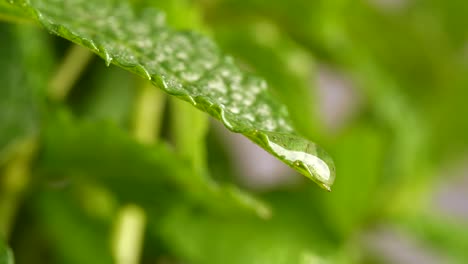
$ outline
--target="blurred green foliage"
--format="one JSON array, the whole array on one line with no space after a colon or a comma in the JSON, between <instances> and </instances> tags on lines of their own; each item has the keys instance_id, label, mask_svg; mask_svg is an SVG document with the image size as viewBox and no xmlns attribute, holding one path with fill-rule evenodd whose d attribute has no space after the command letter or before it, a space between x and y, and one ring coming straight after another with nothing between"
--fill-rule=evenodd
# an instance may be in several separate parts
<instances>
[{"instance_id":1,"label":"blurred green foliage","mask_svg":"<svg viewBox=\"0 0 468 264\"><path fill-rule=\"evenodd\" d=\"M1 241L0 242L0 263L3 264L12 264L13 262L13 256L11 252L11 250L9 250L5 244L5 242Z\"/></svg>"},{"instance_id":2,"label":"blurred green foliage","mask_svg":"<svg viewBox=\"0 0 468 264\"><path fill-rule=\"evenodd\" d=\"M364 242L367 234L382 225L400 229L452 263L465 263L468 258L467 224L438 213L430 200L440 184L451 180L444 173L446 166L463 160L468 153L468 21L468 2L460 0L443 1L307 0L274 1L258 0L131 0L134 9L151 7L163 10L169 24L178 29L199 31L209 36L243 68L266 79L276 99L287 106L294 126L300 134L319 143L329 152L337 167L337 180L330 194L308 181L261 190L249 189L236 172L231 150L205 114L185 103L158 94L152 99L161 107L148 118L157 125L151 141L136 136L139 111L147 84L138 77L94 58L79 62L84 70L70 70L65 61L73 45L47 33L26 18L27 14L5 2L0 2L0 92L0 234L14 251L16 263L120 263L197 264L244 263L287 264L334 263L386 263L390 262ZM332 130L325 121L323 87L319 87L320 71L325 66L351 83L350 89L359 97L357 105L339 127ZM63 68L77 75L64 100L58 100L50 95L51 84ZM136 205L144 211L146 221L136 220L129 226L119 225L122 209L129 204ZM117 231L126 228L136 234L141 226L143 231L142 247L134 249L135 241L122 239ZM133 258L120 260L117 243L124 243ZM0 263L11 263L6 248L0 240Z\"/></svg>"}]
</instances>

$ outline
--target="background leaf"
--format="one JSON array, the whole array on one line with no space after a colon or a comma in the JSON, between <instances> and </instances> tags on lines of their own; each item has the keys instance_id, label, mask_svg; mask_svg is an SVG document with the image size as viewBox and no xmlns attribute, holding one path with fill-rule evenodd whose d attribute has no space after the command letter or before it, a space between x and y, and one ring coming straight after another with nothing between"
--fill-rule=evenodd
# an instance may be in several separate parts
<instances>
[{"instance_id":1,"label":"background leaf","mask_svg":"<svg viewBox=\"0 0 468 264\"><path fill-rule=\"evenodd\" d=\"M318 223L313 211L304 212L302 209L309 201L296 192L284 192L266 197L274 207L274 211L280 214L274 215L272 219L264 220L243 215L239 215L235 218L213 215L189 205L176 207L164 218L160 226L154 226L153 231L161 234L163 238L171 247L174 254L181 257L182 261L189 260L193 263L243 263L247 262L262 263L307 263L308 256L314 256L319 260L327 258L328 250L333 244L323 230L311 228ZM229 254L230 258L226 259Z\"/></svg>"},{"instance_id":2,"label":"background leaf","mask_svg":"<svg viewBox=\"0 0 468 264\"><path fill-rule=\"evenodd\" d=\"M0 28L2 39L0 50L0 55L2 59L0 62L0 80L3 84L0 93L0 107L2 110L0 114L0 162L8 157L10 151L14 150L14 145L28 137L34 136L38 131L39 121L38 110L40 98L38 92L37 85L31 83L32 79L27 70L27 64L24 57L25 53L22 49L18 30L14 27L0 24Z\"/></svg>"},{"instance_id":3,"label":"background leaf","mask_svg":"<svg viewBox=\"0 0 468 264\"><path fill-rule=\"evenodd\" d=\"M162 210L170 205L171 200L191 198L212 209L227 213L231 210L248 210L266 218L269 214L269 210L265 205L243 193L233 186L219 186L203 177L185 160L173 152L163 143L153 146L146 146L136 142L121 130L111 124L97 124L85 122L79 125L75 124L69 115L63 113L48 122L41 161L41 166L44 172L59 180L73 176L78 182L83 178L89 181L96 181L107 186L121 198L123 202L134 202ZM65 148L67 155L63 154Z\"/></svg>"}]
</instances>

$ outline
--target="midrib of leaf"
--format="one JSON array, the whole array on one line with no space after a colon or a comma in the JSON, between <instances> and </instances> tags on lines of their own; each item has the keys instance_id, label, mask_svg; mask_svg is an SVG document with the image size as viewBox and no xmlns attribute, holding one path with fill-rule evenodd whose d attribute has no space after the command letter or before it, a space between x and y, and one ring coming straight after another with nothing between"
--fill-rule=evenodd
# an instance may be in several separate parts
<instances>
[{"instance_id":1,"label":"midrib of leaf","mask_svg":"<svg viewBox=\"0 0 468 264\"><path fill-rule=\"evenodd\" d=\"M9 2L22 8L51 32L90 49L104 59L108 65L112 63L150 80L154 84L166 92L190 103L194 106L218 119L231 131L243 134L272 154L313 180L323 187L329 189L334 180L334 170L332 162L324 152L317 150L314 144L297 135L292 127L286 108L271 97L264 80L242 72L234 63L232 58L222 55L217 46L207 38L192 32L171 30L164 22L164 14L154 9L143 9L137 13L128 2L107 0L98 1L80 0L25 0L10 0ZM324 178L317 174L317 165L310 163L306 156L287 159L288 151L280 151L271 144L288 150L307 153L321 160L329 172L328 178Z\"/></svg>"}]
</instances>

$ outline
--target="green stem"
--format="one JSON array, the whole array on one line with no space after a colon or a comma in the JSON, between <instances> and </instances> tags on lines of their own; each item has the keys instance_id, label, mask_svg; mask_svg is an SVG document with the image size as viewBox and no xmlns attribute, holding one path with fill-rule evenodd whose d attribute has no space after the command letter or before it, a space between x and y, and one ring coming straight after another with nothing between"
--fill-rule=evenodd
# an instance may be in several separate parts
<instances>
[{"instance_id":1,"label":"green stem","mask_svg":"<svg viewBox=\"0 0 468 264\"><path fill-rule=\"evenodd\" d=\"M48 94L51 99L55 101L63 101L73 86L90 61L93 55L88 49L82 47L77 45L73 45L68 51L66 56L59 68L54 77L51 81L49 87Z\"/></svg>"},{"instance_id":2,"label":"green stem","mask_svg":"<svg viewBox=\"0 0 468 264\"><path fill-rule=\"evenodd\" d=\"M152 144L156 142L159 136L161 127L166 96L161 90L156 88L150 82L145 82L140 91L137 100L134 115L134 123L133 132L136 139L140 142L146 144Z\"/></svg>"},{"instance_id":3,"label":"green stem","mask_svg":"<svg viewBox=\"0 0 468 264\"><path fill-rule=\"evenodd\" d=\"M181 156L190 161L194 169L197 173L197 175L205 175L206 161L205 139L208 128L209 122L208 116L199 110L194 108L189 104L176 98L171 98L171 135L177 150ZM186 132L190 130L190 134Z\"/></svg>"},{"instance_id":4,"label":"green stem","mask_svg":"<svg viewBox=\"0 0 468 264\"><path fill-rule=\"evenodd\" d=\"M6 166L0 178L0 236L8 238L10 234L15 216L19 206L22 201L24 193L28 185L30 177L30 163L34 156L37 145L37 140L32 138L27 140L18 148L18 152Z\"/></svg>"},{"instance_id":5,"label":"green stem","mask_svg":"<svg viewBox=\"0 0 468 264\"><path fill-rule=\"evenodd\" d=\"M139 263L146 220L145 212L139 207L135 205L126 205L120 209L117 218L115 225L115 229L113 244L113 250L116 264L135 264Z\"/></svg>"},{"instance_id":6,"label":"green stem","mask_svg":"<svg viewBox=\"0 0 468 264\"><path fill-rule=\"evenodd\" d=\"M134 205L126 205L119 209L118 215L114 229L114 234L113 247L115 259L117 264L135 264L139 262L145 227L146 219L146 215L144 211L141 207ZM150 83L145 81L140 90L136 102L134 113L133 135L141 144L154 144L158 139L162 121L165 101L165 95L161 90L156 88Z\"/></svg>"}]
</instances>

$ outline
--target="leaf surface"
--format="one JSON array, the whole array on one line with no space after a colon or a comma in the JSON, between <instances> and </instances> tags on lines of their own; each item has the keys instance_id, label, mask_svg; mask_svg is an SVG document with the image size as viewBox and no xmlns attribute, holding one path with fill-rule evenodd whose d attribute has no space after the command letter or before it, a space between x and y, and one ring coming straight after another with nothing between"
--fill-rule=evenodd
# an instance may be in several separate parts
<instances>
[{"instance_id":1,"label":"leaf surface","mask_svg":"<svg viewBox=\"0 0 468 264\"><path fill-rule=\"evenodd\" d=\"M238 68L231 57L224 56L212 41L194 32L173 30L166 25L163 13L151 8L135 10L128 2L107 0L99 1L71 0L67 1L51 0L36 0L28 1L14 0L10 3L23 7L32 18L38 20L48 31L89 48L103 58L107 64L113 63L152 81L157 86L172 95L189 102L194 106L218 119L231 131L243 134L272 154L328 190L334 181L334 168L331 159L313 143L298 135L292 126L286 108L270 96L266 82L262 79L245 73Z\"/></svg>"}]
</instances>

